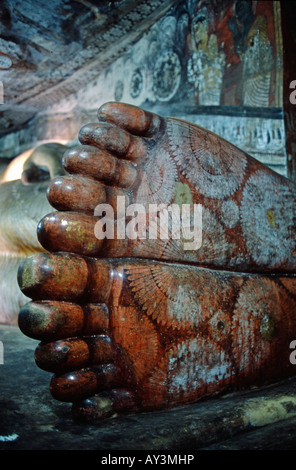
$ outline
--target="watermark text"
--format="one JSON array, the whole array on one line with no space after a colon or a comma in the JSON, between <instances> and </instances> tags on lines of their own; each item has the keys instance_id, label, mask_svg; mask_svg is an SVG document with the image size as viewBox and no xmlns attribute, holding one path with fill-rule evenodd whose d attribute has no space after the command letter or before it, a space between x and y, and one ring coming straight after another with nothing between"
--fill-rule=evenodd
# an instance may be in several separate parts
<instances>
[{"instance_id":1,"label":"watermark text","mask_svg":"<svg viewBox=\"0 0 296 470\"><path fill-rule=\"evenodd\" d=\"M0 104L4 104L4 88L3 83L4 82L0 81Z\"/></svg>"},{"instance_id":2,"label":"watermark text","mask_svg":"<svg viewBox=\"0 0 296 470\"><path fill-rule=\"evenodd\" d=\"M294 81L290 82L290 86L288 86L292 89L294 89L294 92L293 90L289 97L290 103L294 105L295 103L296 105L296 80L292 80Z\"/></svg>"},{"instance_id":3,"label":"watermark text","mask_svg":"<svg viewBox=\"0 0 296 470\"><path fill-rule=\"evenodd\" d=\"M106 456L102 457L101 462L102 465L124 465L130 468L136 463L136 465L139 461L142 465L171 465L169 464L178 465L189 465L193 463L195 457L191 454L188 455L184 454L171 454L173 455L165 454L153 454L141 455L141 458L133 456L116 456L109 454Z\"/></svg>"},{"instance_id":4,"label":"watermark text","mask_svg":"<svg viewBox=\"0 0 296 470\"><path fill-rule=\"evenodd\" d=\"M143 204L137 203L126 206L126 200L124 196L117 196L117 206L115 210L110 204L100 204L95 208L94 215L99 218L95 226L94 232L97 239L102 240L106 238L110 240L115 239L146 240L182 240L184 250L196 250L200 248L202 244L202 204L196 204L192 205L188 204L172 204L168 206L164 204Z\"/></svg>"},{"instance_id":5,"label":"watermark text","mask_svg":"<svg viewBox=\"0 0 296 470\"><path fill-rule=\"evenodd\" d=\"M4 364L4 346L2 341L0 341L0 365L3 364Z\"/></svg>"},{"instance_id":6,"label":"watermark text","mask_svg":"<svg viewBox=\"0 0 296 470\"><path fill-rule=\"evenodd\" d=\"M290 349L294 349L291 353L289 359L291 364L295 365L296 363L296 340L294 340L290 342Z\"/></svg>"}]
</instances>

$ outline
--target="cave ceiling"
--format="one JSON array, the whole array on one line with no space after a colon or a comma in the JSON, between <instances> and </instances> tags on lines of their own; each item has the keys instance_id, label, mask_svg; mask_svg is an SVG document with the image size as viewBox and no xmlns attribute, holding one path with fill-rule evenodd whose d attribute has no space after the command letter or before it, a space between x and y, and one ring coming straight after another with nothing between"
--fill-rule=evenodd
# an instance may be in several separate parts
<instances>
[{"instance_id":1,"label":"cave ceiling","mask_svg":"<svg viewBox=\"0 0 296 470\"><path fill-rule=\"evenodd\" d=\"M21 129L38 113L43 111L50 105L76 92L89 81L93 80L101 69L106 67L122 54L161 16L178 1L174 0L162 1L158 0L142 1L124 0L120 1L62 0L0 0L0 79L2 87L2 100L0 108L0 137Z\"/></svg>"}]
</instances>

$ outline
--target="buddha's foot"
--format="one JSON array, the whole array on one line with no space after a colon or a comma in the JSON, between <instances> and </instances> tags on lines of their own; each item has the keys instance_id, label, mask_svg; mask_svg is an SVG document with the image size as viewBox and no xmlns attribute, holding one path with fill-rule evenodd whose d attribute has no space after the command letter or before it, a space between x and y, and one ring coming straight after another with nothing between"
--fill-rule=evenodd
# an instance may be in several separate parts
<instances>
[{"instance_id":1,"label":"buddha's foot","mask_svg":"<svg viewBox=\"0 0 296 470\"><path fill-rule=\"evenodd\" d=\"M165 119L136 107L120 103L107 103L99 109L99 123L84 126L79 133L82 146L69 150L64 157L64 165L68 175L55 179L49 190L49 201L58 211L46 216L39 225L38 231L41 244L50 251L67 251L90 256L109 258L132 257L186 263L202 266L244 272L295 272L296 264L295 232L296 228L296 189L292 182L276 173L221 138L195 125L172 118ZM178 225L186 205L190 205L190 218ZM202 208L201 214L197 211L194 219L194 208ZM139 210L143 218L133 218ZM118 223L112 224L112 211ZM165 221L166 214L172 215L170 221Z\"/></svg>"},{"instance_id":2,"label":"buddha's foot","mask_svg":"<svg viewBox=\"0 0 296 470\"><path fill-rule=\"evenodd\" d=\"M23 292L34 300L22 308L19 317L19 325L24 334L41 341L35 352L36 363L40 368L54 373L50 386L52 396L58 400L73 403L73 415L79 419L94 420L125 411L156 410L186 404L229 388L257 384L295 374L295 367L289 361L291 341L296 339L296 279L288 276L270 276L224 272L177 264L135 259L98 259L67 253L36 254L26 259L19 269L19 283Z\"/></svg>"}]
</instances>

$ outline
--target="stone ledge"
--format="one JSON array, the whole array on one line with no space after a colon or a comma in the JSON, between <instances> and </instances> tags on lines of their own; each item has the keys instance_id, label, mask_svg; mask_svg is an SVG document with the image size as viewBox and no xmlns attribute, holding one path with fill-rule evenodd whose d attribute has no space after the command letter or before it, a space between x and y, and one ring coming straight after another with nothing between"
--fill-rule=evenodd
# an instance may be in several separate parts
<instances>
[{"instance_id":1,"label":"stone ledge","mask_svg":"<svg viewBox=\"0 0 296 470\"><path fill-rule=\"evenodd\" d=\"M0 450L131 450L193 451L207 449L293 449L296 444L296 377L265 387L230 393L176 409L149 413L131 414L113 417L96 424L85 424L73 422L70 411L71 405L58 402L52 399L48 388L50 375L36 367L34 360L34 350L38 342L25 337L17 327L0 326L0 340L3 344L4 354L4 364L0 364Z\"/></svg>"}]
</instances>

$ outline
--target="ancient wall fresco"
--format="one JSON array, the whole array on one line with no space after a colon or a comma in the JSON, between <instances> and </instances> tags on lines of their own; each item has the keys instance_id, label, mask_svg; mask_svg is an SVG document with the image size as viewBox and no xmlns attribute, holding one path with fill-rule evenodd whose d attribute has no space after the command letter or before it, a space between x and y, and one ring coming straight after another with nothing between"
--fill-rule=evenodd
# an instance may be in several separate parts
<instances>
[{"instance_id":1,"label":"ancient wall fresco","mask_svg":"<svg viewBox=\"0 0 296 470\"><path fill-rule=\"evenodd\" d=\"M282 9L279 1L241 0L187 0L177 3L148 29L117 59L106 67L98 68L97 74L92 70L91 81L86 74L79 91L65 98L61 97L48 108L47 112L31 123L32 134L37 136L37 140L57 138L70 140L75 139L81 125L96 118L96 111L104 102L113 100L138 105L162 115L182 118L204 127L225 138L279 173L292 178L293 163L288 164L288 155L286 151L286 128L291 122L289 116L284 122L283 99L283 62ZM18 138L25 139L21 131ZM14 141L19 140L15 134Z\"/></svg>"},{"instance_id":2,"label":"ancient wall fresco","mask_svg":"<svg viewBox=\"0 0 296 470\"><path fill-rule=\"evenodd\" d=\"M102 96L119 101L128 101L138 105L146 101L150 103L180 103L184 106L219 106L282 107L282 97L281 32L279 27L280 15L279 2L265 1L252 2L245 0L219 2L220 6L228 5L222 9L215 8L215 2L196 2L188 1L180 3L160 20L125 54L104 71L91 85L80 92L79 96L91 96L91 87L100 93L91 97L101 102Z\"/></svg>"},{"instance_id":3,"label":"ancient wall fresco","mask_svg":"<svg viewBox=\"0 0 296 470\"><path fill-rule=\"evenodd\" d=\"M180 2L150 28L129 50L72 97L53 106L51 111L57 113L62 109L68 112L89 111L94 110L106 101L113 100L134 104L164 115L169 115L189 120L219 134L283 175L288 175L287 157L285 146L285 127L283 117L283 80L281 18L280 3L271 1L204 1L188 0Z\"/></svg>"}]
</instances>

